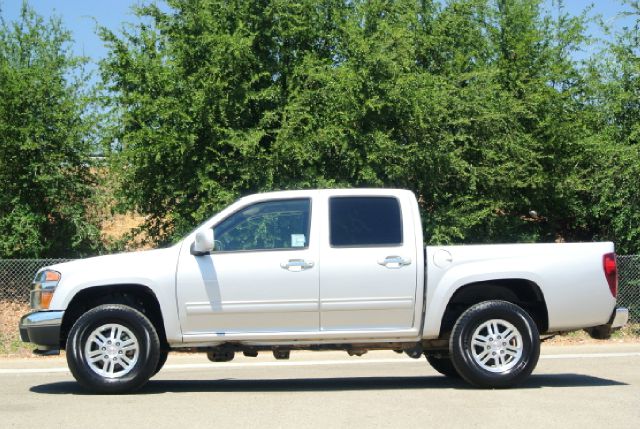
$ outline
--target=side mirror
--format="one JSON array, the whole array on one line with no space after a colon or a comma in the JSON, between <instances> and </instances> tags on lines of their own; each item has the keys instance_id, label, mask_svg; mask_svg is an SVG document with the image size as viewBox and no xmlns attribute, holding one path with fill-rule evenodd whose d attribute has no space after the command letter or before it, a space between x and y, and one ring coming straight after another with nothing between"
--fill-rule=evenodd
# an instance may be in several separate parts
<instances>
[{"instance_id":1,"label":"side mirror","mask_svg":"<svg viewBox=\"0 0 640 429\"><path fill-rule=\"evenodd\" d=\"M197 231L194 243L191 246L191 254L195 256L200 256L208 254L214 250L214 234L213 229L209 228L198 232Z\"/></svg>"}]
</instances>

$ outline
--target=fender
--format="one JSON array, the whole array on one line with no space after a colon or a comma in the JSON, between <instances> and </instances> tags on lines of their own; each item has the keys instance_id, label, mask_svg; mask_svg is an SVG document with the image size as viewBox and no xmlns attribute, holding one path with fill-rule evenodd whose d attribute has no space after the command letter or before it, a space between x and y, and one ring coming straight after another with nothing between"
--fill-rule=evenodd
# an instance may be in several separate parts
<instances>
[{"instance_id":1,"label":"fender","mask_svg":"<svg viewBox=\"0 0 640 429\"><path fill-rule=\"evenodd\" d=\"M516 261L510 261L511 269L505 271L503 263L501 269L498 261L485 261L463 264L452 267L441 274L439 281L434 287L428 288L427 297L425 323L423 327L424 338L433 339L438 337L443 316L449 302L455 293L464 286L474 283L496 280L523 280L531 282L539 286L544 297L544 291L540 286L542 279L536 273L522 269L512 263ZM429 275L430 281L439 274L433 272L433 277Z\"/></svg>"},{"instance_id":2,"label":"fender","mask_svg":"<svg viewBox=\"0 0 640 429\"><path fill-rule=\"evenodd\" d=\"M61 271L63 274L50 305L51 310L66 310L69 304L79 292L91 288L124 285L139 285L150 289L158 301L163 316L165 332L169 343L177 343L182 341L182 337L175 299L175 270L180 246L174 246L170 248L122 254L109 255L75 261L54 265L47 268Z\"/></svg>"}]
</instances>

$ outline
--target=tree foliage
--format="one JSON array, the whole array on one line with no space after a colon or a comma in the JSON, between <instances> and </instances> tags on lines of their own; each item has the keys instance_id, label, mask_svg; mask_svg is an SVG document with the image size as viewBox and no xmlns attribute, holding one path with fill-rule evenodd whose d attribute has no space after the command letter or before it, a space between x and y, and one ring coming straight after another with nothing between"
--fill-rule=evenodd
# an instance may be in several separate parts
<instances>
[{"instance_id":1,"label":"tree foliage","mask_svg":"<svg viewBox=\"0 0 640 429\"><path fill-rule=\"evenodd\" d=\"M115 159L123 175L123 196L130 206L150 215L148 229L152 237L163 242L181 234L242 194L266 190L326 186L395 186L413 189L419 197L428 242L468 242L616 239L615 218L631 219L613 208L626 202L616 196L598 199L599 188L616 186L609 173L615 166L596 172L611 145L601 140L601 122L591 114L594 89L594 81L572 57L585 44L585 15L571 16L559 5L555 13L544 12L538 0L362 1L262 1L170 0L167 8L143 7L136 10L142 22L119 35L104 30L103 36L112 49L101 70L120 113L116 135L123 148ZM637 166L637 155L620 149ZM607 180L594 184L595 173Z\"/></svg>"},{"instance_id":2,"label":"tree foliage","mask_svg":"<svg viewBox=\"0 0 640 429\"><path fill-rule=\"evenodd\" d=\"M99 241L98 229L89 219L88 208L93 186L89 165L91 122L83 87L81 72L82 60L69 54L70 36L57 18L46 22L25 4L17 22L0 21L0 181L2 188L0 197L0 257L24 257L71 256L92 251Z\"/></svg>"},{"instance_id":3,"label":"tree foliage","mask_svg":"<svg viewBox=\"0 0 640 429\"><path fill-rule=\"evenodd\" d=\"M100 30L110 52L100 65L106 111L110 113L109 133L101 134L111 161L110 175L117 178L120 207L146 215L145 234L152 242L165 243L174 240L241 195L268 190L325 187L400 187L413 190L419 199L427 243L484 243L488 242L614 240L620 253L640 252L640 198L635 186L640 169L640 94L637 28L622 29L610 44L586 61L577 61L579 51L591 49L586 30L591 21L587 12L566 11L561 0L552 1L552 10L541 0L169 0L135 8L137 20L120 31ZM21 111L26 122L3 120L1 132L13 139L16 152L33 147L32 164L6 169L29 194L30 200L17 189L4 194L0 226L21 237L16 243L38 243L32 224L71 237L79 250L91 235L79 219L86 219L88 123L80 88L67 82L68 70L78 64L62 49L69 37L56 25L26 18L34 27L3 27L2 119ZM37 62L20 63L14 53L24 48L22 30L38 41L30 51ZM631 15L640 18L637 2L628 2ZM11 98L12 92L33 91L33 95ZM10 105L33 101L34 110ZM33 201L43 201L48 210L33 208ZM50 100L38 94L62 94ZM19 72L34 78L11 77Z\"/></svg>"},{"instance_id":4,"label":"tree foliage","mask_svg":"<svg viewBox=\"0 0 640 429\"><path fill-rule=\"evenodd\" d=\"M595 239L614 239L619 253L640 253L640 193L638 189L640 170L640 4L636 1L627 1L628 14L633 24L620 30L608 44L600 60L592 62L591 66L585 74L589 83L585 119L589 128L595 132L584 141L583 181L586 188L585 210L589 215L589 227Z\"/></svg>"}]
</instances>

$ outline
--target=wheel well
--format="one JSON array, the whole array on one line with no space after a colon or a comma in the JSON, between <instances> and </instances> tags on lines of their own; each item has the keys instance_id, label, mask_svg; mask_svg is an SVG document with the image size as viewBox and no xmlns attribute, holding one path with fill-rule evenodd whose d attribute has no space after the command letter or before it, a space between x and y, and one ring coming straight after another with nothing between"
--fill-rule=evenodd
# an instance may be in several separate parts
<instances>
[{"instance_id":1,"label":"wheel well","mask_svg":"<svg viewBox=\"0 0 640 429\"><path fill-rule=\"evenodd\" d=\"M73 297L64 314L60 335L60 348L65 349L68 334L75 322L87 311L104 304L120 304L127 305L143 313L149 319L156 329L163 349L168 349L162 314L157 298L151 289L142 285L131 284L127 285L109 285L93 287L81 290Z\"/></svg>"},{"instance_id":2,"label":"wheel well","mask_svg":"<svg viewBox=\"0 0 640 429\"><path fill-rule=\"evenodd\" d=\"M460 315L468 308L480 302L490 300L504 300L515 304L527 311L537 325L539 332L546 332L548 328L548 316L546 303L539 287L533 282L522 279L503 279L472 283L462 287L456 291L450 300L444 312L440 329L440 338L447 338Z\"/></svg>"}]
</instances>

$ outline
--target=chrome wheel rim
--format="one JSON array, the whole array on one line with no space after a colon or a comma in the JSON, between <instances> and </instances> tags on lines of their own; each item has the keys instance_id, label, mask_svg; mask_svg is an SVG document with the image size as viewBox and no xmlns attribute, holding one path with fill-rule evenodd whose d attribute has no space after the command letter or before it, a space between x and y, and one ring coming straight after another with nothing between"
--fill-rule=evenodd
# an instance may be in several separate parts
<instances>
[{"instance_id":1,"label":"chrome wheel rim","mask_svg":"<svg viewBox=\"0 0 640 429\"><path fill-rule=\"evenodd\" d=\"M497 373L508 371L519 363L523 355L523 342L521 334L514 325L505 320L499 319L492 319L483 323L474 331L471 341L471 350L474 361L483 369L490 372Z\"/></svg>"},{"instance_id":2,"label":"chrome wheel rim","mask_svg":"<svg viewBox=\"0 0 640 429\"><path fill-rule=\"evenodd\" d=\"M138 341L136 337L131 330L124 326L116 323L101 325L91 333L88 338L84 349L85 359L90 369L97 374L106 378L119 378L124 376L130 372L137 362L140 354L140 349Z\"/></svg>"}]
</instances>

